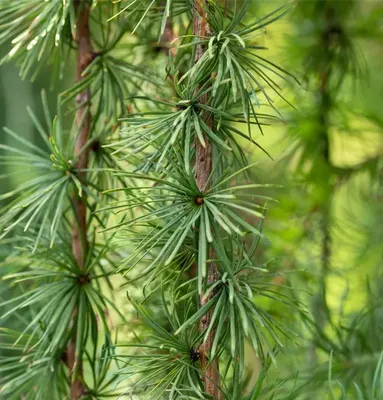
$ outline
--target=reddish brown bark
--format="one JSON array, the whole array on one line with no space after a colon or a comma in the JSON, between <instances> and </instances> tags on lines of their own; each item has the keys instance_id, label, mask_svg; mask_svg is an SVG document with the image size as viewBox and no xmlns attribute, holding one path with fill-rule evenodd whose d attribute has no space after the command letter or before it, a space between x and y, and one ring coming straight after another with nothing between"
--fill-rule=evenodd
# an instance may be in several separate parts
<instances>
[{"instance_id":1,"label":"reddish brown bark","mask_svg":"<svg viewBox=\"0 0 383 400\"><path fill-rule=\"evenodd\" d=\"M220 392L220 386L219 363L218 357L210 361L209 356L216 333L215 329L212 329L205 343L200 346L200 356L205 392L217 400L221 399ZM195 143L196 152L195 169L195 178L197 185L202 193L206 190L212 169L212 143L204 132L205 147L201 144L199 139L196 136ZM207 19L207 4L206 0L195 0L195 6L193 26L193 34L200 37L205 37L210 35L210 30ZM217 265L213 262L208 262L208 283L212 283L216 281L218 274ZM200 320L200 331L204 333L209 326L211 321L213 309ZM206 111L203 117L207 125L211 128L213 125L213 116ZM202 45L198 45L196 51L196 63L201 58L205 50ZM207 104L209 100L208 95L204 95L199 100L200 103ZM200 300L201 306L207 302L211 297L204 299L204 293L202 292ZM214 259L215 255L212 248L210 248L209 255L210 259Z\"/></svg>"},{"instance_id":2,"label":"reddish brown bark","mask_svg":"<svg viewBox=\"0 0 383 400\"><path fill-rule=\"evenodd\" d=\"M91 117L89 108L90 92L88 88L78 95L76 100L78 108L76 117L78 126L81 125L76 142L75 149L75 155L80 154L75 166L78 178L83 181L86 175L86 171L81 171L88 167L89 148L83 151L82 150L87 143L89 136ZM77 24L76 31L77 53L77 65L76 78L78 82L84 78L82 74L92 61L93 55L89 29L89 5L87 1L77 0ZM72 244L73 253L80 267L83 267L87 249L87 220L86 222L87 211L86 200L75 193L73 197L74 208L76 215L74 222Z\"/></svg>"},{"instance_id":3,"label":"reddish brown bark","mask_svg":"<svg viewBox=\"0 0 383 400\"><path fill-rule=\"evenodd\" d=\"M77 125L79 128L78 135L75 146L75 155L79 155L76 163L74 167L77 171L77 176L80 181L84 181L86 174L84 170L88 167L89 148L82 150L86 144L89 138L91 120L91 116L89 108L90 94L89 88L78 95L76 100L78 109L76 117ZM77 61L76 80L80 81L84 78L82 74L92 60L93 56L89 27L89 5L88 1L80 0L76 0L76 9L77 15L75 40L77 44ZM72 248L73 254L80 268L83 269L88 247L87 236L87 207L84 195L81 198L76 191L72 197L73 207L75 215L73 223L72 242ZM77 338L75 332L72 338L67 345L66 354L66 361L69 371L71 386L70 395L72 400L76 400L86 393L86 388L83 381L83 368L81 359L76 359L75 351ZM73 315L72 323L75 323L76 315Z\"/></svg>"}]
</instances>

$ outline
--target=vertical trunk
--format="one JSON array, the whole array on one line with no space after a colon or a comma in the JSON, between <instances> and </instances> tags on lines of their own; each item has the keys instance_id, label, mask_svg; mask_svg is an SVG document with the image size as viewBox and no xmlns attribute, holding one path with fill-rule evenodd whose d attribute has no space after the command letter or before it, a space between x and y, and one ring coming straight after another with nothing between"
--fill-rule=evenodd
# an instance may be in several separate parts
<instances>
[{"instance_id":1,"label":"vertical trunk","mask_svg":"<svg viewBox=\"0 0 383 400\"><path fill-rule=\"evenodd\" d=\"M88 1L80 0L76 0L76 10L77 14L76 35L75 40L77 44L77 63L76 80L80 82L83 78L82 74L92 60L93 55L90 37L89 26L89 5ZM76 191L72 198L74 213L72 240L72 248L73 254L80 268L83 270L88 248L87 235L87 206L84 197L80 197ZM75 146L75 155L80 154L75 167L78 170L87 169L88 163L89 149L80 152L86 144L89 137L91 118L89 107L90 93L88 89L78 95L76 100L78 109L76 117L77 124L79 128ZM82 360L76 359L75 349L76 347L76 335L75 332L67 347L66 361L70 372L71 392L71 400L79 399L85 392L85 386L83 382L83 371ZM86 171L80 171L77 176L82 182L86 175ZM73 315L73 320L73 325L77 315ZM75 376L73 376L74 370L76 370Z\"/></svg>"},{"instance_id":2,"label":"vertical trunk","mask_svg":"<svg viewBox=\"0 0 383 400\"><path fill-rule=\"evenodd\" d=\"M206 341L200 348L200 356L205 392L215 399L220 399L220 388L219 361L217 358L213 361L209 360L209 356L215 335L215 331L213 328ZM202 146L198 138L195 139L196 158L195 163L195 177L196 183L201 192L204 192L207 186L209 177L212 171L212 144L205 133L204 138L206 146ZM207 0L195 0L194 18L193 25L193 33L197 36L208 36L210 31L207 19ZM215 263L209 261L208 268L208 283L212 283L217 280L218 272L217 267ZM200 320L200 331L203 332L207 329L210 323L213 311L213 309ZM205 111L204 120L209 127L213 127L213 116L209 113ZM198 45L196 51L196 63L201 58L205 50L202 45ZM199 99L200 103L208 103L208 95L204 95ZM203 299L204 294L202 292L200 301L202 306L208 299ZM209 253L210 259L215 257L212 247Z\"/></svg>"}]
</instances>

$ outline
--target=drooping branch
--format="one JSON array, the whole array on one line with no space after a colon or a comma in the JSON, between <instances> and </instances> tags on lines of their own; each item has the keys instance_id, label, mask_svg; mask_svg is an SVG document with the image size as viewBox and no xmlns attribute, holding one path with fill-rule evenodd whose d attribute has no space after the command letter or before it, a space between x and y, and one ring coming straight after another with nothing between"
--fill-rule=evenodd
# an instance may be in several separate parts
<instances>
[{"instance_id":1,"label":"drooping branch","mask_svg":"<svg viewBox=\"0 0 383 400\"><path fill-rule=\"evenodd\" d=\"M200 346L200 356L205 392L215 399L220 399L220 386L219 363L218 357L210 361L209 356L215 336L216 330L212 329L205 342ZM204 132L205 147L201 144L200 140L196 137L195 142L196 155L195 164L195 178L197 186L202 193L206 190L212 170L212 143ZM195 0L194 6L193 34L197 37L204 37L209 36L210 30L207 18L207 0ZM207 279L209 284L214 283L218 277L217 265L213 262L208 263ZM206 331L210 324L214 310L210 310L200 321L200 329L201 333ZM210 112L205 112L203 118L207 126L212 128L213 124L213 117ZM196 51L195 62L198 62L204 54L205 49L202 45L198 45ZM205 104L209 102L208 94L204 94L199 100L200 103ZM205 298L202 292L200 299L201 307L211 298ZM210 259L214 259L215 257L212 247L209 252ZM211 296L215 295L212 292Z\"/></svg>"},{"instance_id":2,"label":"drooping branch","mask_svg":"<svg viewBox=\"0 0 383 400\"><path fill-rule=\"evenodd\" d=\"M78 179L83 182L86 174L84 170L88 167L89 148L84 148L89 138L91 120L91 116L89 108L90 94L89 89L86 89L76 97L77 107L76 119L78 128L78 134L75 145L75 156L78 155L78 159L74 167L77 172ZM76 7L77 16L76 21L76 37L74 38L77 44L77 60L76 81L84 80L83 73L92 60L93 56L89 26L89 5L88 1L76 0ZM75 192L72 197L74 216L72 238L72 251L80 269L84 269L84 265L88 249L87 232L87 207L85 197L80 197L79 193ZM79 399L85 392L86 387L83 382L83 374L82 359L77 359L76 350L76 334L74 333L72 338L67 345L66 360L70 372L71 392L71 400ZM77 315L73 315L72 322L74 324Z\"/></svg>"}]
</instances>

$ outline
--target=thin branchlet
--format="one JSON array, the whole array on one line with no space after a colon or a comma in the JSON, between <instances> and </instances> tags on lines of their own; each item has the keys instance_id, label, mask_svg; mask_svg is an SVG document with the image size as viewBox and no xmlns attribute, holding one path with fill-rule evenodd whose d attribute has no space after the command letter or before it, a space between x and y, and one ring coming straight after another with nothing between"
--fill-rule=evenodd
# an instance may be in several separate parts
<instances>
[{"instance_id":1,"label":"thin branchlet","mask_svg":"<svg viewBox=\"0 0 383 400\"><path fill-rule=\"evenodd\" d=\"M215 329L212 329L207 338L201 346L199 352L200 356L203 382L204 382L205 392L215 399L220 399L220 386L219 359L210 360L209 358L214 340L215 336ZM201 143L200 139L196 136L195 141L196 156L195 163L195 180L199 190L203 193L207 188L212 171L212 156L213 158L212 144L205 131L203 134L205 145ZM212 33L208 23L207 11L208 3L204 0L195 0L194 14L193 19L193 34L197 37L207 37ZM207 279L209 285L216 281L218 274L218 270L215 262L208 262L208 274ZM200 319L200 329L201 333L205 332L209 327L214 310L212 309ZM207 126L211 129L213 126L213 116L210 112L204 111L202 117ZM195 62L197 63L203 56L206 49L201 44L196 46ZM201 308L214 294L205 298L204 293L201 293L200 300ZM209 104L209 99L208 94L203 94L199 100L201 104ZM197 197L194 202L199 206L204 202L203 197ZM210 258L215 259L212 247L209 252Z\"/></svg>"},{"instance_id":2,"label":"thin branchlet","mask_svg":"<svg viewBox=\"0 0 383 400\"><path fill-rule=\"evenodd\" d=\"M88 87L84 91L77 95L77 102L78 110L76 116L77 123L79 131L75 146L75 155L79 155L78 160L74 168L78 170L77 175L79 179L83 182L86 176L85 170L88 165L89 151L89 147L83 150L89 139L91 120L91 116L88 104L90 100L90 91ZM75 43L77 43L77 59L76 80L79 82L84 79L83 73L92 61L94 57L90 36L89 21L89 3L78 0L76 4L77 18ZM75 191L72 197L74 214L72 240L72 251L80 269L83 270L88 249L87 226L87 206L85 196L80 197L79 193ZM76 342L78 339L74 333L72 338L67 345L67 354L66 358L68 367L70 372L71 388L71 399L74 400L81 398L86 390L83 377L83 368L82 361L76 354ZM84 276L79 279L81 286L89 281L88 277ZM76 315L72 315L73 322L76 322Z\"/></svg>"}]
</instances>

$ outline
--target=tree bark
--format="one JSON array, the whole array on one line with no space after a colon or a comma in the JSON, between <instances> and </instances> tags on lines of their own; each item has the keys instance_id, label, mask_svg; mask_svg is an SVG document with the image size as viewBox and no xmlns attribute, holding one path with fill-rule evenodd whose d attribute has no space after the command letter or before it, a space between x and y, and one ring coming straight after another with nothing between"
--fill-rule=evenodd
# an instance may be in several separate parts
<instances>
[{"instance_id":1,"label":"tree bark","mask_svg":"<svg viewBox=\"0 0 383 400\"><path fill-rule=\"evenodd\" d=\"M91 116L89 107L90 95L89 88L78 95L76 100L78 108L76 117L79 130L75 146L75 155L81 153L75 166L78 178L83 181L86 175L85 169L88 167L89 147L81 152L83 148L87 143L89 136L91 120ZM89 5L87 1L77 0L77 25L76 29L77 55L77 65L76 78L78 82L84 78L82 75L93 59L93 54L89 29ZM73 196L73 201L76 217L74 221L73 231L72 246L73 253L80 267L83 268L88 246L87 241L87 206L84 198L75 193Z\"/></svg>"},{"instance_id":2,"label":"tree bark","mask_svg":"<svg viewBox=\"0 0 383 400\"><path fill-rule=\"evenodd\" d=\"M82 150L87 143L89 138L91 121L91 116L89 108L90 92L88 88L77 96L76 101L78 110L76 116L77 125L79 130L75 145L75 156L79 155L77 162L74 166L78 179L83 183L86 176L84 169L88 167L89 148ZM89 4L87 0L76 0L76 33L75 40L77 44L77 62L76 77L77 83L84 78L82 74L89 65L93 58L93 54L89 26ZM72 196L74 215L72 238L72 251L80 269L84 269L84 265L86 258L88 249L87 228L87 207L86 200L75 191ZM67 346L66 359L69 371L71 386L70 391L71 399L76 400L86 393L86 387L83 381L83 368L81 359L76 359L75 349L77 340L74 327L74 333ZM75 311L72 320L72 324L75 325L77 311Z\"/></svg>"},{"instance_id":3,"label":"tree bark","mask_svg":"<svg viewBox=\"0 0 383 400\"><path fill-rule=\"evenodd\" d=\"M200 346L200 356L202 373L204 384L205 392L213 398L218 400L221 398L220 393L220 386L219 363L218 357L211 361L209 358L210 353L215 336L215 329L212 330L205 343ZM195 162L195 179L198 187L202 193L206 190L212 170L212 144L205 132L203 134L206 145L204 148L198 138L195 138L196 157ZM193 33L196 37L205 37L211 34L207 19L207 0L195 0L194 7ZM209 284L214 283L218 277L218 270L215 262L208 262L208 274L207 279ZM206 331L211 321L213 310L211 310L200 320L200 329L201 333ZM211 128L213 125L213 116L205 111L203 117L206 124ZM196 52L195 63L201 58L205 50L202 45L197 45ZM199 100L200 103L207 104L209 100L208 95L203 95ZM201 306L207 302L211 297L204 299L204 293L202 293L200 299ZM214 249L210 248L209 254L210 260L215 258Z\"/></svg>"}]
</instances>

